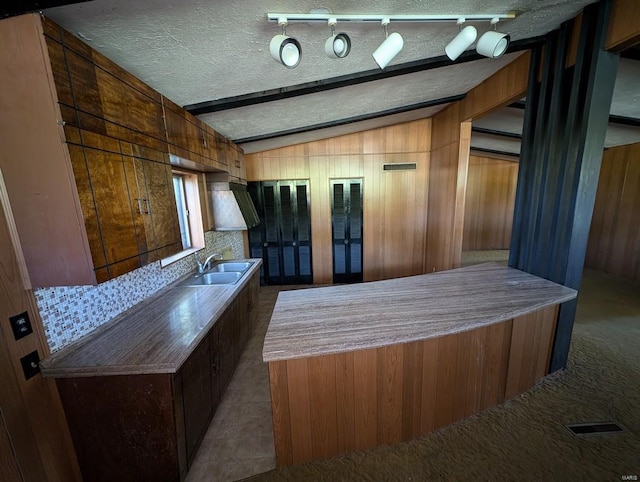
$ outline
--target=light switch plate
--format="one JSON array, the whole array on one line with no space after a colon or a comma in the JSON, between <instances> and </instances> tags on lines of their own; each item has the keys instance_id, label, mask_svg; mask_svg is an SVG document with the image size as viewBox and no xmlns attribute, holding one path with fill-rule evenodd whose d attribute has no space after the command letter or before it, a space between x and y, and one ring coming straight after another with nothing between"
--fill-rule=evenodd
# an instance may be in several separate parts
<instances>
[{"instance_id":1,"label":"light switch plate","mask_svg":"<svg viewBox=\"0 0 640 482\"><path fill-rule=\"evenodd\" d=\"M26 380L28 380L40 372L39 361L39 356L37 350L36 350L26 355L20 359Z\"/></svg>"},{"instance_id":2,"label":"light switch plate","mask_svg":"<svg viewBox=\"0 0 640 482\"><path fill-rule=\"evenodd\" d=\"M32 333L33 332L28 313L26 311L20 314L16 315L9 318L13 332L15 340L18 340Z\"/></svg>"}]
</instances>

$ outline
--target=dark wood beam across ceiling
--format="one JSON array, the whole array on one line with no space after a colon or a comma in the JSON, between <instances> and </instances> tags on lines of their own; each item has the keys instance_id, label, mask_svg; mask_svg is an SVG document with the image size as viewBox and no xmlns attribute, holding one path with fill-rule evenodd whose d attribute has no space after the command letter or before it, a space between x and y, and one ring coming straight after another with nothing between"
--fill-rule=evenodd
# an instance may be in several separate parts
<instances>
[{"instance_id":1,"label":"dark wood beam across ceiling","mask_svg":"<svg viewBox=\"0 0 640 482\"><path fill-rule=\"evenodd\" d=\"M43 1L13 1L3 2L0 6L0 18L10 17L32 12L37 12L45 9L90 1L88 0L45 0Z\"/></svg>"}]
</instances>

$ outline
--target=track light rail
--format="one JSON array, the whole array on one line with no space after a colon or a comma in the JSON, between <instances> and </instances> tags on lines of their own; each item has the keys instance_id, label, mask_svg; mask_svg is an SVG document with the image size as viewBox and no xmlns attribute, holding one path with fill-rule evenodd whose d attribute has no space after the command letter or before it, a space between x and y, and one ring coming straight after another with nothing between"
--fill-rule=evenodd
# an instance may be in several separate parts
<instances>
[{"instance_id":1,"label":"track light rail","mask_svg":"<svg viewBox=\"0 0 640 482\"><path fill-rule=\"evenodd\" d=\"M382 20L387 19L392 22L403 22L407 23L428 22L452 22L457 23L462 17L467 22L496 21L517 18L518 11L508 11L510 12L500 14L496 13L480 14L455 14L420 15L412 14L403 15L371 14L354 15L342 14L320 13L297 14L291 13L267 13L268 20L277 23L279 18L286 18L289 23L296 22L321 22L326 23L330 19L335 19L339 22L382 22Z\"/></svg>"}]
</instances>

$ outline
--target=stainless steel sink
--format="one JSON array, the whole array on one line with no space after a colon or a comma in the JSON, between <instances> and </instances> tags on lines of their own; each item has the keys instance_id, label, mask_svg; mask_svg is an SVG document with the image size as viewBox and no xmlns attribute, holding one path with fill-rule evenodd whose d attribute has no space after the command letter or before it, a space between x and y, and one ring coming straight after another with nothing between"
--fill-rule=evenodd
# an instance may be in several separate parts
<instances>
[{"instance_id":1,"label":"stainless steel sink","mask_svg":"<svg viewBox=\"0 0 640 482\"><path fill-rule=\"evenodd\" d=\"M225 262L223 261L212 266L207 272L239 272L244 273L254 262L232 262L234 261Z\"/></svg>"},{"instance_id":2,"label":"stainless steel sink","mask_svg":"<svg viewBox=\"0 0 640 482\"><path fill-rule=\"evenodd\" d=\"M180 286L196 286L219 285L226 285L235 284L253 264L253 262L233 261L222 261L217 263L203 273L191 276L180 283Z\"/></svg>"},{"instance_id":3,"label":"stainless steel sink","mask_svg":"<svg viewBox=\"0 0 640 482\"><path fill-rule=\"evenodd\" d=\"M227 272L208 272L187 278L187 279L180 283L180 285L185 286L221 285L230 284L234 284L243 276L243 272L233 271Z\"/></svg>"}]
</instances>

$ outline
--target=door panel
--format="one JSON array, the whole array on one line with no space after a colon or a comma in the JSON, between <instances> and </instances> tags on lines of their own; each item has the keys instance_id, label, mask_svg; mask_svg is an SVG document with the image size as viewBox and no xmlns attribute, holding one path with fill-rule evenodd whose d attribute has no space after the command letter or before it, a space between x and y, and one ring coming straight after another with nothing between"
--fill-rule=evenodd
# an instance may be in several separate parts
<instances>
[{"instance_id":1,"label":"door panel","mask_svg":"<svg viewBox=\"0 0 640 482\"><path fill-rule=\"evenodd\" d=\"M249 235L251 256L262 258L261 279L262 284L303 284L312 282L311 255L311 231L308 180L298 181L270 181L249 183L248 190L258 211L260 218L260 224L250 230Z\"/></svg>"},{"instance_id":2,"label":"door panel","mask_svg":"<svg viewBox=\"0 0 640 482\"><path fill-rule=\"evenodd\" d=\"M349 179L345 180L330 180L332 199L332 234L333 256L333 283L363 282L362 252L363 248L362 237L362 221L363 217L362 200L362 179Z\"/></svg>"}]
</instances>

